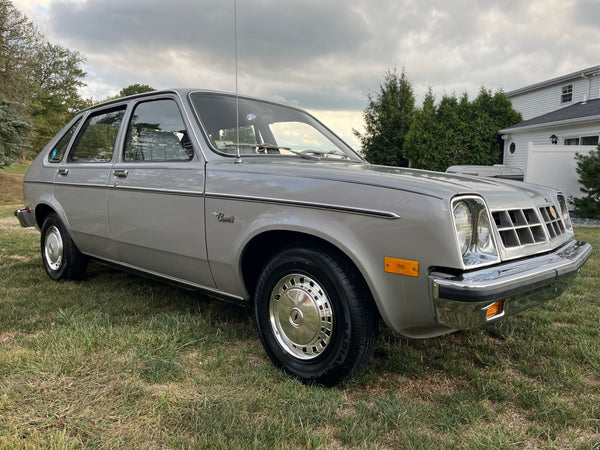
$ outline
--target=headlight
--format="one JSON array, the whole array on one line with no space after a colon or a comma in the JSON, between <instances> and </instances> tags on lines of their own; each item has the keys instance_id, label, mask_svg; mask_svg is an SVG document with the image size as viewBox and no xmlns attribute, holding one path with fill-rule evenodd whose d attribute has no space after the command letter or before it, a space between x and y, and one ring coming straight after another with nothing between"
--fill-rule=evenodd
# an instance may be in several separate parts
<instances>
[{"instance_id":1,"label":"headlight","mask_svg":"<svg viewBox=\"0 0 600 450\"><path fill-rule=\"evenodd\" d=\"M454 206L454 220L461 254L463 255L467 252L471 245L472 239L472 228L473 228L471 211L466 203L461 201Z\"/></svg>"},{"instance_id":2,"label":"headlight","mask_svg":"<svg viewBox=\"0 0 600 450\"><path fill-rule=\"evenodd\" d=\"M483 199L473 196L454 198L452 205L453 216L458 246L464 265L470 268L499 261L499 256L497 251L489 213Z\"/></svg>"},{"instance_id":3,"label":"headlight","mask_svg":"<svg viewBox=\"0 0 600 450\"><path fill-rule=\"evenodd\" d=\"M570 219L567 202L565 196L562 194L558 194L558 199L561 210L562 218L564 223L567 230L567 231L571 231L573 230L572 223Z\"/></svg>"}]
</instances>

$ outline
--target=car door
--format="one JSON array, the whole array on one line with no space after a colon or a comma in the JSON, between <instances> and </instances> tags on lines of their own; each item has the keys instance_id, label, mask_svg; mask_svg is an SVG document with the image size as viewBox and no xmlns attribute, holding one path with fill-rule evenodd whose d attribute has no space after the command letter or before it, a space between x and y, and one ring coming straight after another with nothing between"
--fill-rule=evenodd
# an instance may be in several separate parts
<instances>
[{"instance_id":1,"label":"car door","mask_svg":"<svg viewBox=\"0 0 600 450\"><path fill-rule=\"evenodd\" d=\"M114 255L114 250L109 244L110 227L108 222L107 199L107 188L115 145L123 117L127 106L123 105L92 112L87 115L65 158L58 163L53 185L53 196L62 210L71 235L81 251L92 256L111 259ZM54 152L58 152L58 146L50 156L57 157Z\"/></svg>"},{"instance_id":2,"label":"car door","mask_svg":"<svg viewBox=\"0 0 600 450\"><path fill-rule=\"evenodd\" d=\"M125 265L151 273L200 286L215 287L208 265L204 225L204 162L196 154L176 98L162 98L142 100L135 105L130 116L124 142L118 160L110 170L108 197L111 236L117 247L119 261Z\"/></svg>"}]
</instances>

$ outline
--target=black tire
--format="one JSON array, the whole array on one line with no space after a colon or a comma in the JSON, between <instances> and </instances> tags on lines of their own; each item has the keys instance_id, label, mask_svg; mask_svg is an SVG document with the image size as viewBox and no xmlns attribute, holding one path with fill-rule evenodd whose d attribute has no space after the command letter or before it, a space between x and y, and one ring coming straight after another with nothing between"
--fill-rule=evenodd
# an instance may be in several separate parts
<instances>
[{"instance_id":1,"label":"black tire","mask_svg":"<svg viewBox=\"0 0 600 450\"><path fill-rule=\"evenodd\" d=\"M373 354L378 334L379 318L370 293L355 268L341 258L336 258L322 249L293 246L285 249L276 255L265 265L257 282L255 301L255 314L261 340L267 353L276 366L306 382L313 382L328 386L334 386L355 376L367 365Z\"/></svg>"},{"instance_id":2,"label":"black tire","mask_svg":"<svg viewBox=\"0 0 600 450\"><path fill-rule=\"evenodd\" d=\"M56 281L63 280L79 280L83 278L87 267L88 259L85 255L81 253L72 240L64 225L55 213L50 213L46 218L41 229L41 254L45 269L50 278Z\"/></svg>"}]
</instances>

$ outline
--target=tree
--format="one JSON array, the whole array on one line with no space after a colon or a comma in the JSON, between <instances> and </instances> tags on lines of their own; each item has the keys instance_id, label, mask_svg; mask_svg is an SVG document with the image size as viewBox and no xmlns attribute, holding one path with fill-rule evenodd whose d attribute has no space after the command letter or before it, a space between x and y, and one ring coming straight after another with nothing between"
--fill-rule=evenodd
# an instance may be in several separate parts
<instances>
[{"instance_id":1,"label":"tree","mask_svg":"<svg viewBox=\"0 0 600 450\"><path fill-rule=\"evenodd\" d=\"M444 96L436 107L430 90L424 101L422 109L418 109L408 134L404 152L410 160L411 167L440 171L445 171L449 166L464 164L490 165L502 162L502 143L498 131L522 120L520 114L513 109L510 101L503 92L492 93L489 89L482 88L477 98L472 103L465 92L459 100L454 96Z\"/></svg>"},{"instance_id":2,"label":"tree","mask_svg":"<svg viewBox=\"0 0 600 450\"><path fill-rule=\"evenodd\" d=\"M116 98L124 97L136 94L155 91L155 89L150 86L146 84L133 84L121 89L121 90Z\"/></svg>"},{"instance_id":3,"label":"tree","mask_svg":"<svg viewBox=\"0 0 600 450\"><path fill-rule=\"evenodd\" d=\"M422 108L416 110L414 116L413 121L405 139L404 150L404 155L409 161L411 167L427 167L430 165L428 159L435 155L439 155L439 149L437 145L436 137L438 133L438 125L436 115L435 97L430 86L424 98Z\"/></svg>"},{"instance_id":4,"label":"tree","mask_svg":"<svg viewBox=\"0 0 600 450\"><path fill-rule=\"evenodd\" d=\"M581 217L596 219L600 219L600 145L597 150L591 152L587 155L576 153L577 166L576 170L580 178L580 182L583 186L580 190L588 196L574 199L575 208L575 212Z\"/></svg>"},{"instance_id":5,"label":"tree","mask_svg":"<svg viewBox=\"0 0 600 450\"><path fill-rule=\"evenodd\" d=\"M30 125L26 122L17 114L13 110L16 103L5 100L0 100L0 168L7 166L15 162L22 153L27 147L26 140L28 130L29 132Z\"/></svg>"},{"instance_id":6,"label":"tree","mask_svg":"<svg viewBox=\"0 0 600 450\"><path fill-rule=\"evenodd\" d=\"M363 114L366 126L364 135L355 130L353 131L361 143L365 157L370 163L397 166L408 166L408 160L404 155L404 142L413 119L415 106L413 90L403 70L399 77L395 70L391 72L387 72L383 83L378 94L375 98L369 95L368 104Z\"/></svg>"},{"instance_id":7,"label":"tree","mask_svg":"<svg viewBox=\"0 0 600 450\"><path fill-rule=\"evenodd\" d=\"M34 149L41 149L70 119L74 113L86 106L77 90L85 84L83 80L86 74L81 68L86 59L78 52L66 49L60 46L46 42L37 48L36 64L32 68L29 76L31 85L30 113L34 128L31 139L31 143Z\"/></svg>"},{"instance_id":8,"label":"tree","mask_svg":"<svg viewBox=\"0 0 600 450\"><path fill-rule=\"evenodd\" d=\"M22 121L30 124L29 131L21 129L29 147L39 150L67 123L74 111L82 108L85 104L78 93L78 89L84 85L85 72L81 69L85 59L81 54L47 42L30 21L14 7L10 0L0 0L0 100L11 101L11 114L18 118L17 122ZM19 141L5 143L4 148L28 148Z\"/></svg>"}]
</instances>

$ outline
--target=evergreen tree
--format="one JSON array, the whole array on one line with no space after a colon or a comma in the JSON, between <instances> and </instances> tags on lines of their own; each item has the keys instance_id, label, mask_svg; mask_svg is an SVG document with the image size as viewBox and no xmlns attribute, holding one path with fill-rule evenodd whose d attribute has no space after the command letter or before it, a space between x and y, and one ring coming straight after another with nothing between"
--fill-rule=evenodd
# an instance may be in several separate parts
<instances>
[{"instance_id":1,"label":"evergreen tree","mask_svg":"<svg viewBox=\"0 0 600 450\"><path fill-rule=\"evenodd\" d=\"M7 166L15 162L22 153L27 147L26 142L26 138L30 125L26 122L17 114L14 111L16 103L5 100L0 100L0 168Z\"/></svg>"},{"instance_id":2,"label":"evergreen tree","mask_svg":"<svg viewBox=\"0 0 600 450\"><path fill-rule=\"evenodd\" d=\"M416 110L409 131L406 136L404 147L404 155L409 161L409 167L427 167L431 164L428 160L434 155L439 154L436 138L438 131L438 124L436 118L436 112L435 97L430 86L424 98L422 108Z\"/></svg>"},{"instance_id":3,"label":"evergreen tree","mask_svg":"<svg viewBox=\"0 0 600 450\"><path fill-rule=\"evenodd\" d=\"M406 76L404 70L399 77L397 71L387 72L383 83L378 94L375 98L369 95L368 104L363 114L366 126L366 132L361 134L355 130L355 134L361 143L365 158L371 163L395 166L408 166L408 160L404 155L404 142L414 116L414 97L413 90Z\"/></svg>"},{"instance_id":4,"label":"evergreen tree","mask_svg":"<svg viewBox=\"0 0 600 450\"><path fill-rule=\"evenodd\" d=\"M576 154L577 166L576 170L580 178L579 180L582 185L581 191L586 194L586 197L574 199L575 211L580 217L596 219L600 219L600 145L598 149L589 153L590 155Z\"/></svg>"},{"instance_id":5,"label":"evergreen tree","mask_svg":"<svg viewBox=\"0 0 600 450\"><path fill-rule=\"evenodd\" d=\"M510 101L502 91L492 94L490 90L482 88L477 98L472 103L465 92L459 100L454 96L444 96L436 107L430 90L424 100L423 107L417 110L414 120L408 135L405 152L411 162L411 167L440 171L444 171L451 165L493 165L502 161L502 142L498 131L522 120L520 114L513 109Z\"/></svg>"}]
</instances>

